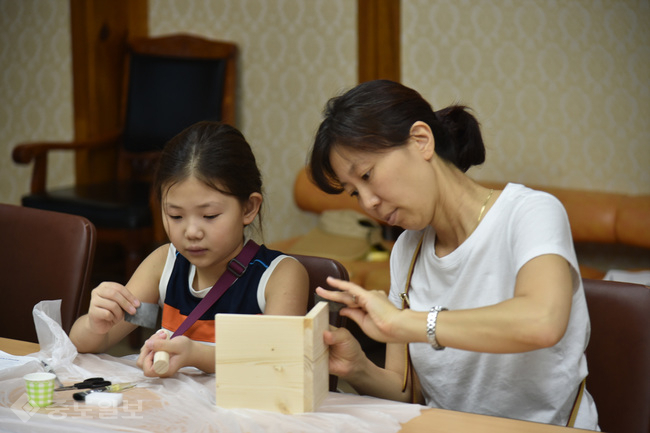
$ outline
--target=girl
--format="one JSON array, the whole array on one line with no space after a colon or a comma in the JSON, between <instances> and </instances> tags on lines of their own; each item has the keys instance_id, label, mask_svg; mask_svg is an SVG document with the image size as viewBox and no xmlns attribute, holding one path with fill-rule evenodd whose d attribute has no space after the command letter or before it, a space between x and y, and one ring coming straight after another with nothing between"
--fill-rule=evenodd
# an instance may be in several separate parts
<instances>
[{"instance_id":1,"label":"girl","mask_svg":"<svg viewBox=\"0 0 650 433\"><path fill-rule=\"evenodd\" d=\"M372 338L387 343L385 369L371 363L347 329L340 329L324 333L330 348L330 372L344 378L360 393L403 401L414 399L434 407L556 424L570 424L571 413L577 414L576 427L597 429L597 414L590 393L580 391L588 370L584 354L589 335L589 319L566 211L554 196L509 183L502 192L485 188L464 174L469 168L485 161L485 150L477 120L462 106L453 106L436 112L416 91L389 81L366 82L329 102L310 154L310 174L320 188L331 193L344 192L356 197L363 208L377 219L405 229L391 252L391 294L367 291L352 283L331 279L330 284L342 292L317 291L322 297L348 304L340 313L353 319Z\"/></svg>"},{"instance_id":2,"label":"girl","mask_svg":"<svg viewBox=\"0 0 650 433\"><path fill-rule=\"evenodd\" d=\"M172 139L163 149L154 180L153 187L162 206L163 224L171 243L159 247L142 262L126 286L106 281L93 290L88 314L79 318L71 329L70 338L80 352L104 352L137 327L123 320L125 311L133 315L141 302L158 303L163 307L162 326L173 333L226 270L226 266L244 247L244 229L252 223L259 214L263 198L261 176L249 144L238 130L225 124L205 121L191 126ZM244 273L200 319L184 335L168 340L158 333L144 343L137 362L147 376L158 376L153 369L153 354L159 350L170 353L169 369L164 376L173 375L180 367L193 366L209 373L214 372L214 346L206 343L214 343L214 314L219 313L302 315L306 313L308 293L308 275L303 266L295 259L261 246Z\"/></svg>"}]
</instances>

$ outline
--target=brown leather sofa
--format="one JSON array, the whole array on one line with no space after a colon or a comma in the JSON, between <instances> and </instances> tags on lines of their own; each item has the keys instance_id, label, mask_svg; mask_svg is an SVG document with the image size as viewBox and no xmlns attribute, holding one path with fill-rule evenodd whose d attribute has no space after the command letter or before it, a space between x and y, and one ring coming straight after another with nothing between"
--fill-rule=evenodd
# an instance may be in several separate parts
<instances>
[{"instance_id":1,"label":"brown leather sofa","mask_svg":"<svg viewBox=\"0 0 650 433\"><path fill-rule=\"evenodd\" d=\"M573 238L576 243L592 243L605 245L626 245L650 251L650 195L640 195L636 196L621 194L530 185L531 188L546 191L557 197L563 204L567 211L571 225ZM294 199L297 206L304 211L319 214L326 210L343 209L350 209L363 212L356 199L345 194L329 195L319 190L309 179L304 168L297 175L294 185ZM372 262L357 259L356 261L341 261L350 274L350 279L368 289L388 290L389 285L388 261ZM581 265L581 273L584 278L601 278L606 274L603 270ZM273 243L270 246L291 253L291 247L301 236ZM501 188L506 184L500 183L484 183L486 187ZM386 246L390 248L391 242L387 241Z\"/></svg>"}]
</instances>

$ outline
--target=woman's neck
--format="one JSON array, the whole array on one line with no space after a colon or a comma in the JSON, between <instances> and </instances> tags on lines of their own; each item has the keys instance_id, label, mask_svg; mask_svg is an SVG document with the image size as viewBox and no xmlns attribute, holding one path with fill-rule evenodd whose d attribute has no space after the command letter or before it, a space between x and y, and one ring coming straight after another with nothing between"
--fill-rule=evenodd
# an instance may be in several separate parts
<instances>
[{"instance_id":1,"label":"woman's neck","mask_svg":"<svg viewBox=\"0 0 650 433\"><path fill-rule=\"evenodd\" d=\"M449 254L459 247L476 229L478 225L478 216L488 194L489 190L480 185L456 168L448 167L440 181L434 218L431 224L436 233L435 248L437 257L443 257ZM482 216L488 212L487 204Z\"/></svg>"}]
</instances>

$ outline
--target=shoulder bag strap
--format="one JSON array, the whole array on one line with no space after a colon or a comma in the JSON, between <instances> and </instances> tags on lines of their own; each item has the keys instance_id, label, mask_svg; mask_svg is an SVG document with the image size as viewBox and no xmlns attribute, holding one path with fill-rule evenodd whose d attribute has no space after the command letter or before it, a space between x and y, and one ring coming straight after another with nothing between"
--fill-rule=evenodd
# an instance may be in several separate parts
<instances>
[{"instance_id":1,"label":"shoulder bag strap","mask_svg":"<svg viewBox=\"0 0 650 433\"><path fill-rule=\"evenodd\" d=\"M259 249L259 245L250 239L237 256L228 263L227 270L221 276L206 295L192 311L173 334L171 338L182 335L214 304L237 279L243 275L246 270L248 265Z\"/></svg>"},{"instance_id":2,"label":"shoulder bag strap","mask_svg":"<svg viewBox=\"0 0 650 433\"><path fill-rule=\"evenodd\" d=\"M584 391L586 382L586 377L581 383L579 387L569 419L567 423L567 427L574 427L577 416Z\"/></svg>"},{"instance_id":3,"label":"shoulder bag strap","mask_svg":"<svg viewBox=\"0 0 650 433\"><path fill-rule=\"evenodd\" d=\"M402 302L402 309L410 308L410 304L408 296L411 280L415 264L419 255L424 237L424 233L418 243L414 252L410 265L405 285L404 291L400 295ZM411 378L411 402L415 402L415 391L413 382L412 371L409 349L409 344L405 343L405 369L402 388L402 392L405 391L408 384L409 378Z\"/></svg>"}]
</instances>

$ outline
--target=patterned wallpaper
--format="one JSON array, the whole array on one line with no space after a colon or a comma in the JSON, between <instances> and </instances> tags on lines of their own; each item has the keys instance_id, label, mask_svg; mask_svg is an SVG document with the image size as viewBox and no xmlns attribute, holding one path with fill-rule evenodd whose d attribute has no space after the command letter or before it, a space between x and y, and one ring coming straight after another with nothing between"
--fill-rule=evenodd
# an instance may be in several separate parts
<instances>
[{"instance_id":1,"label":"patterned wallpaper","mask_svg":"<svg viewBox=\"0 0 650 433\"><path fill-rule=\"evenodd\" d=\"M11 158L12 147L21 142L40 140L69 140L73 138L72 70L70 40L70 22L68 0L0 0L0 102L0 196L0 202L20 204L20 197L29 191L32 168L28 166L15 164ZM74 155L55 152L49 160L48 171L48 184L56 186L73 184L74 178Z\"/></svg>"},{"instance_id":2,"label":"patterned wallpaper","mask_svg":"<svg viewBox=\"0 0 650 433\"><path fill-rule=\"evenodd\" d=\"M188 0L149 0L150 13L149 20L150 34L155 35L177 32L192 32L214 38L234 41L239 47L238 125L251 145L262 172L265 192L264 225L264 241L270 242L306 232L316 224L316 218L298 210L293 201L293 183L296 174L304 164L325 103L330 97L355 84L357 75L356 48L356 0L216 0L210 1Z\"/></svg>"},{"instance_id":3,"label":"patterned wallpaper","mask_svg":"<svg viewBox=\"0 0 650 433\"><path fill-rule=\"evenodd\" d=\"M564 1L542 0L402 0L402 82L419 90L438 110L456 101L471 106L482 125L487 149L486 164L470 173L478 179L634 193L650 193L650 16L650 2L646 0L576 0Z\"/></svg>"},{"instance_id":4,"label":"patterned wallpaper","mask_svg":"<svg viewBox=\"0 0 650 433\"><path fill-rule=\"evenodd\" d=\"M402 82L419 90L437 109L456 101L470 105L482 123L488 154L485 165L470 172L475 178L634 193L650 194L650 51L650 0L402 0ZM269 242L305 232L315 224L315 217L300 212L293 204L291 184L304 161L326 99L356 83L356 0L150 0L149 26L152 35L185 31L236 42L240 47L238 125L252 144L264 176L266 197L265 240ZM18 203L22 194L28 191L31 168L17 166L10 160L11 149L20 140L69 139L73 135L68 0L0 0L0 150L0 202ZM54 184L72 183L73 157L56 156L50 160L49 181Z\"/></svg>"}]
</instances>

